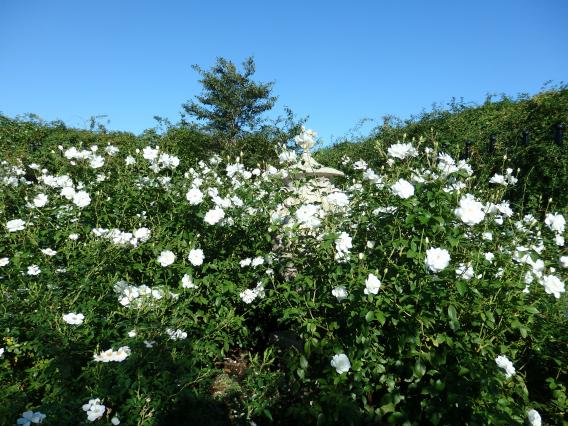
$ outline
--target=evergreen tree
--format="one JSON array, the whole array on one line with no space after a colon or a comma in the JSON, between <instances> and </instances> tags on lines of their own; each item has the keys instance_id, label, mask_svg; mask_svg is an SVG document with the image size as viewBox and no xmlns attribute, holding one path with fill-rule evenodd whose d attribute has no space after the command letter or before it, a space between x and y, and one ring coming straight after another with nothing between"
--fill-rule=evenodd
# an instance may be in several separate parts
<instances>
[{"instance_id":1,"label":"evergreen tree","mask_svg":"<svg viewBox=\"0 0 568 426\"><path fill-rule=\"evenodd\" d=\"M254 58L250 57L242 63L243 70L242 74L233 63L223 58L217 58L216 64L209 70L204 70L196 64L192 66L202 77L200 82L203 86L202 94L195 97L197 101L192 101L182 104L186 114L196 120L205 122L204 128L214 136L220 138L223 143L233 143L247 133L257 130L264 121L262 114L272 108L278 97L270 95L274 82L262 83L253 81L252 77L255 72Z\"/></svg>"}]
</instances>

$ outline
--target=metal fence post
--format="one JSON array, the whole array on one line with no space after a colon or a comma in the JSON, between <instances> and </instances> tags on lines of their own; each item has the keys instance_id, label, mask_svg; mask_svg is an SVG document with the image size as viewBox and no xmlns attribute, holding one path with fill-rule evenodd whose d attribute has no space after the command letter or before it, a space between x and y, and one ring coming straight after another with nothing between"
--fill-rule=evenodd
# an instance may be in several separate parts
<instances>
[{"instance_id":1,"label":"metal fence post","mask_svg":"<svg viewBox=\"0 0 568 426\"><path fill-rule=\"evenodd\" d=\"M555 125L555 135L554 133L555 144L558 146L562 146L563 142L563 139L564 127L563 123L559 123Z\"/></svg>"},{"instance_id":2,"label":"metal fence post","mask_svg":"<svg viewBox=\"0 0 568 426\"><path fill-rule=\"evenodd\" d=\"M491 154L495 153L496 145L496 137L495 135L491 135L489 139L489 153Z\"/></svg>"},{"instance_id":3,"label":"metal fence post","mask_svg":"<svg viewBox=\"0 0 568 426\"><path fill-rule=\"evenodd\" d=\"M472 142L471 140L467 140L465 143L465 156L468 160L471 156L472 152Z\"/></svg>"},{"instance_id":4,"label":"metal fence post","mask_svg":"<svg viewBox=\"0 0 568 426\"><path fill-rule=\"evenodd\" d=\"M523 130L522 135L522 141L524 146L528 146L529 140L529 134L527 130Z\"/></svg>"}]
</instances>

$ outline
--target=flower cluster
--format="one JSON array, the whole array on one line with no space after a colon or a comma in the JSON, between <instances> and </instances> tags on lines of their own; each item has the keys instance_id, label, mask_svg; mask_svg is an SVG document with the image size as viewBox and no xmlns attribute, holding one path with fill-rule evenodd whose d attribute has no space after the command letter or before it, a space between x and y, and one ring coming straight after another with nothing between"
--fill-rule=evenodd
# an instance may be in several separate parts
<instances>
[{"instance_id":1,"label":"flower cluster","mask_svg":"<svg viewBox=\"0 0 568 426\"><path fill-rule=\"evenodd\" d=\"M134 247L138 247L139 243L143 243L149 240L151 233L150 229L145 227L141 227L132 232L121 231L120 229L93 228L92 232L95 236L107 239L113 242L114 244L123 246L130 245Z\"/></svg>"},{"instance_id":2,"label":"flower cluster","mask_svg":"<svg viewBox=\"0 0 568 426\"><path fill-rule=\"evenodd\" d=\"M489 183L505 186L517 184L518 180L517 178L513 176L513 169L511 168L507 168L506 171L506 175L496 174L489 179Z\"/></svg>"},{"instance_id":3,"label":"flower cluster","mask_svg":"<svg viewBox=\"0 0 568 426\"><path fill-rule=\"evenodd\" d=\"M111 362L121 362L125 360L131 353L129 346L121 346L117 350L109 349L105 351L93 355L93 359L98 362L102 362L106 363Z\"/></svg>"},{"instance_id":4,"label":"flower cluster","mask_svg":"<svg viewBox=\"0 0 568 426\"><path fill-rule=\"evenodd\" d=\"M177 299L178 295L167 290L157 289L153 289L145 285L136 286L130 285L126 282L121 280L114 285L114 291L118 294L119 302L122 306L128 307L139 308L146 306L151 306L156 302L167 296Z\"/></svg>"},{"instance_id":5,"label":"flower cluster","mask_svg":"<svg viewBox=\"0 0 568 426\"><path fill-rule=\"evenodd\" d=\"M182 340L187 338L187 332L184 331L180 329L174 329L168 328L167 327L166 332L171 340Z\"/></svg>"},{"instance_id":6,"label":"flower cluster","mask_svg":"<svg viewBox=\"0 0 568 426\"><path fill-rule=\"evenodd\" d=\"M175 169L179 165L180 161L178 157L165 153L160 151L160 146L153 148L149 146L143 149L143 158L149 162L150 168L153 172L157 173L163 170L168 169Z\"/></svg>"},{"instance_id":7,"label":"flower cluster","mask_svg":"<svg viewBox=\"0 0 568 426\"><path fill-rule=\"evenodd\" d=\"M253 289L247 289L241 292L240 293L239 295L242 301L248 304L252 303L257 297L263 298L265 295L264 287L263 287L262 283L258 283L256 287Z\"/></svg>"},{"instance_id":8,"label":"flower cluster","mask_svg":"<svg viewBox=\"0 0 568 426\"><path fill-rule=\"evenodd\" d=\"M40 412L27 411L23 413L21 418L17 419L17 425L20 426L31 426L31 424L37 424L42 423L45 418L46 418L46 414L44 414Z\"/></svg>"},{"instance_id":9,"label":"flower cluster","mask_svg":"<svg viewBox=\"0 0 568 426\"><path fill-rule=\"evenodd\" d=\"M95 399L90 399L88 403L82 406L83 411L85 411L87 415L87 419L92 422L102 417L106 409L105 405L101 404L99 397Z\"/></svg>"},{"instance_id":10,"label":"flower cluster","mask_svg":"<svg viewBox=\"0 0 568 426\"><path fill-rule=\"evenodd\" d=\"M387 153L388 157L394 158L398 159L403 160L407 158L414 157L418 155L418 151L409 143L396 143L388 147Z\"/></svg>"}]
</instances>

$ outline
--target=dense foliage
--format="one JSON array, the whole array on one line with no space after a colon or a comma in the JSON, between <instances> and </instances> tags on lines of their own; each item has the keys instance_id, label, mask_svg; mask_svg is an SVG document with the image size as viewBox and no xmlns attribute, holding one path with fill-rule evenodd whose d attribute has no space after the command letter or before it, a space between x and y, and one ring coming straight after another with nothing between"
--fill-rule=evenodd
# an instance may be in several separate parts
<instances>
[{"instance_id":1,"label":"dense foliage","mask_svg":"<svg viewBox=\"0 0 568 426\"><path fill-rule=\"evenodd\" d=\"M330 148L320 150L318 157L323 163L338 166L343 155L364 159L374 166L381 159L376 157L375 144L386 146L400 141L424 138L431 144L436 143L444 150L457 157L466 158L476 166L482 182L505 165L514 169L519 168L519 184L508 192L507 197L516 204L524 204L534 208L545 208L551 197L554 205L561 207L568 205L568 193L564 190L568 185L568 156L566 147L568 136L564 135L564 146L556 146L555 141L559 123L568 126L568 87L561 85L532 96L522 95L515 98L504 96L497 100L488 95L486 102L480 106L462 101L453 100L446 108L436 107L431 111L403 120L390 116L386 117L383 124L377 127L370 137L358 143L345 141Z\"/></svg>"},{"instance_id":2,"label":"dense foliage","mask_svg":"<svg viewBox=\"0 0 568 426\"><path fill-rule=\"evenodd\" d=\"M453 158L426 139L412 144L385 144L374 148L374 165L342 157L338 165L346 175L336 182L299 176L295 151L282 152L272 165L248 168L238 161L211 155L205 162L177 156L179 147L161 143L168 140L150 131L137 140L128 135L96 135L98 145L58 138L58 128L48 128L53 141L34 162L11 155L0 166L0 290L3 302L0 317L0 423L13 424L19 419L61 425L101 423L151 425L194 422L198 424L427 424L541 424L562 424L567 414L568 305L564 284L568 262L564 244L565 221L561 211L551 210L535 216L514 211L503 195L517 184L514 170L499 170L491 184L477 185L471 165ZM305 131L297 140L308 146L313 135ZM15 124L17 137L27 129L24 122Z\"/></svg>"}]
</instances>

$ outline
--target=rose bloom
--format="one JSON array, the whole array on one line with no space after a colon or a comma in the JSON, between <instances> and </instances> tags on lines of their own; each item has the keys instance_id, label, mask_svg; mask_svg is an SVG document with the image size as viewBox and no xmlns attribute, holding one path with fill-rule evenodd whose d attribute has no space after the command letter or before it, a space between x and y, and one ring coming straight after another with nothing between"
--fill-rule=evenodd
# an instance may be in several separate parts
<instances>
[{"instance_id":1,"label":"rose bloom","mask_svg":"<svg viewBox=\"0 0 568 426\"><path fill-rule=\"evenodd\" d=\"M309 228L316 228L321 224L321 220L317 216L320 210L319 206L312 204L307 204L302 206L294 213L297 219L301 225L304 225Z\"/></svg>"},{"instance_id":2,"label":"rose bloom","mask_svg":"<svg viewBox=\"0 0 568 426\"><path fill-rule=\"evenodd\" d=\"M82 324L84 319L84 315L81 313L78 314L74 313L63 314L63 320L67 323L73 325L80 325Z\"/></svg>"},{"instance_id":3,"label":"rose bloom","mask_svg":"<svg viewBox=\"0 0 568 426\"><path fill-rule=\"evenodd\" d=\"M47 204L48 200L48 198L46 194L40 193L35 197L33 201L33 205L38 208L43 207Z\"/></svg>"},{"instance_id":4,"label":"rose bloom","mask_svg":"<svg viewBox=\"0 0 568 426\"><path fill-rule=\"evenodd\" d=\"M7 222L6 225L8 232L14 232L19 231L24 229L26 222L20 219L15 219Z\"/></svg>"},{"instance_id":5,"label":"rose bloom","mask_svg":"<svg viewBox=\"0 0 568 426\"><path fill-rule=\"evenodd\" d=\"M431 248L426 251L426 265L432 272L437 273L441 271L446 268L449 264L450 260L450 255L448 251L444 249L438 248Z\"/></svg>"},{"instance_id":6,"label":"rose bloom","mask_svg":"<svg viewBox=\"0 0 568 426\"><path fill-rule=\"evenodd\" d=\"M22 417L17 420L17 425L28 426L32 424L37 424L42 423L45 418L46 418L46 414L44 414L40 412L27 411L22 414Z\"/></svg>"},{"instance_id":7,"label":"rose bloom","mask_svg":"<svg viewBox=\"0 0 568 426\"><path fill-rule=\"evenodd\" d=\"M542 278L541 282L544 287L546 294L553 294L556 299L560 298L560 293L565 292L565 287L563 282L557 277L553 275L546 275Z\"/></svg>"},{"instance_id":8,"label":"rose bloom","mask_svg":"<svg viewBox=\"0 0 568 426\"><path fill-rule=\"evenodd\" d=\"M68 200L72 200L76 193L74 188L70 186L66 186L62 188L60 192L60 195Z\"/></svg>"},{"instance_id":9,"label":"rose bloom","mask_svg":"<svg viewBox=\"0 0 568 426\"><path fill-rule=\"evenodd\" d=\"M82 409L86 412L88 420L92 422L103 416L106 408L103 404L100 404L100 399L91 399L88 403L83 405Z\"/></svg>"},{"instance_id":10,"label":"rose bloom","mask_svg":"<svg viewBox=\"0 0 568 426\"><path fill-rule=\"evenodd\" d=\"M347 233L343 232L342 231L335 242L335 246L337 251L341 253L347 253L352 247L352 239Z\"/></svg>"},{"instance_id":11,"label":"rose bloom","mask_svg":"<svg viewBox=\"0 0 568 426\"><path fill-rule=\"evenodd\" d=\"M470 226L480 223L485 217L485 213L483 210L483 204L475 200L471 194L467 194L461 198L459 202L459 207L454 210L455 215L459 217L464 223Z\"/></svg>"},{"instance_id":12,"label":"rose bloom","mask_svg":"<svg viewBox=\"0 0 568 426\"><path fill-rule=\"evenodd\" d=\"M188 255L188 259L191 263L191 264L195 266L199 266L203 264L204 259L204 255L203 250L199 249L192 249Z\"/></svg>"},{"instance_id":13,"label":"rose bloom","mask_svg":"<svg viewBox=\"0 0 568 426\"><path fill-rule=\"evenodd\" d=\"M77 206L81 208L85 207L89 205L91 201L91 199L88 193L84 191L79 191L74 194L72 202Z\"/></svg>"},{"instance_id":14,"label":"rose bloom","mask_svg":"<svg viewBox=\"0 0 568 426\"><path fill-rule=\"evenodd\" d=\"M225 214L223 209L217 207L214 209L210 210L206 213L204 217L204 221L209 224L212 225L216 224L224 218Z\"/></svg>"},{"instance_id":15,"label":"rose bloom","mask_svg":"<svg viewBox=\"0 0 568 426\"><path fill-rule=\"evenodd\" d=\"M199 189L195 188L191 188L186 194L186 198L191 205L197 205L203 201L203 194Z\"/></svg>"},{"instance_id":16,"label":"rose bloom","mask_svg":"<svg viewBox=\"0 0 568 426\"><path fill-rule=\"evenodd\" d=\"M340 374L344 374L342 373L348 372L351 366L350 362L348 358L345 354L341 353L342 354L337 354L333 356L331 362L330 361L331 366L335 368L337 373Z\"/></svg>"},{"instance_id":17,"label":"rose bloom","mask_svg":"<svg viewBox=\"0 0 568 426\"><path fill-rule=\"evenodd\" d=\"M345 193L341 192L334 192L326 196L326 199L329 204L334 206L341 207L345 207L349 205L349 199L347 195Z\"/></svg>"},{"instance_id":18,"label":"rose bloom","mask_svg":"<svg viewBox=\"0 0 568 426\"><path fill-rule=\"evenodd\" d=\"M345 286L337 286L332 289L332 295L336 297L339 302L340 302L348 297L348 292Z\"/></svg>"},{"instance_id":19,"label":"rose bloom","mask_svg":"<svg viewBox=\"0 0 568 426\"><path fill-rule=\"evenodd\" d=\"M2 257L4 258L0 258L0 267L3 267L9 264L9 258L7 257Z\"/></svg>"},{"instance_id":20,"label":"rose bloom","mask_svg":"<svg viewBox=\"0 0 568 426\"><path fill-rule=\"evenodd\" d=\"M247 289L242 292L241 291L239 295L242 301L248 304L252 303L257 296L258 296L258 292L257 292L253 289Z\"/></svg>"},{"instance_id":21,"label":"rose bloom","mask_svg":"<svg viewBox=\"0 0 568 426\"><path fill-rule=\"evenodd\" d=\"M387 155L390 157L397 158L402 160L408 157L413 157L418 154L415 148L409 143L397 143L390 146L387 151Z\"/></svg>"},{"instance_id":22,"label":"rose bloom","mask_svg":"<svg viewBox=\"0 0 568 426\"><path fill-rule=\"evenodd\" d=\"M565 228L566 221L562 215L557 213L553 214L551 213L546 214L545 223L552 231L559 233L563 233Z\"/></svg>"},{"instance_id":23,"label":"rose bloom","mask_svg":"<svg viewBox=\"0 0 568 426\"><path fill-rule=\"evenodd\" d=\"M393 194L398 196L403 199L407 199L414 195L414 188L412 184L404 179L399 179L396 183L391 186L391 190Z\"/></svg>"},{"instance_id":24,"label":"rose bloom","mask_svg":"<svg viewBox=\"0 0 568 426\"><path fill-rule=\"evenodd\" d=\"M498 367L504 369L505 371L506 378L509 378L513 376L516 372L516 371L511 361L505 356L501 355L496 358L495 361L497 363Z\"/></svg>"},{"instance_id":25,"label":"rose bloom","mask_svg":"<svg viewBox=\"0 0 568 426\"><path fill-rule=\"evenodd\" d=\"M145 242L149 239L151 232L148 228L144 227L142 227L137 229L134 233L134 237L140 240L140 241Z\"/></svg>"},{"instance_id":26,"label":"rose bloom","mask_svg":"<svg viewBox=\"0 0 568 426\"><path fill-rule=\"evenodd\" d=\"M196 288L196 286L197 285L193 284L192 277L189 275L188 274L184 274L181 281L183 289L184 288Z\"/></svg>"},{"instance_id":27,"label":"rose bloom","mask_svg":"<svg viewBox=\"0 0 568 426\"><path fill-rule=\"evenodd\" d=\"M176 258L175 254L171 251L169 250L165 250L167 251L162 251L157 259L157 261L162 265L160 266L166 267L174 263L174 262Z\"/></svg>"},{"instance_id":28,"label":"rose bloom","mask_svg":"<svg viewBox=\"0 0 568 426\"><path fill-rule=\"evenodd\" d=\"M365 285L364 294L378 294L379 289L380 289L381 284L380 280L373 274L371 272L365 282Z\"/></svg>"},{"instance_id":29,"label":"rose bloom","mask_svg":"<svg viewBox=\"0 0 568 426\"><path fill-rule=\"evenodd\" d=\"M468 265L461 263L456 270L456 274L458 278L461 278L467 281L468 280L472 279L475 275L474 271L471 265L468 264Z\"/></svg>"},{"instance_id":30,"label":"rose bloom","mask_svg":"<svg viewBox=\"0 0 568 426\"><path fill-rule=\"evenodd\" d=\"M56 251L50 248L45 248L47 249L41 249L41 252L46 255L49 256L54 256L58 253Z\"/></svg>"},{"instance_id":31,"label":"rose bloom","mask_svg":"<svg viewBox=\"0 0 568 426\"><path fill-rule=\"evenodd\" d=\"M41 271L41 270L38 265L32 265L27 268L27 274L32 276L39 275Z\"/></svg>"},{"instance_id":32,"label":"rose bloom","mask_svg":"<svg viewBox=\"0 0 568 426\"><path fill-rule=\"evenodd\" d=\"M527 418L531 426L541 426L542 424L542 420L540 415L537 410L532 409L530 410L529 410L527 414Z\"/></svg>"}]
</instances>

